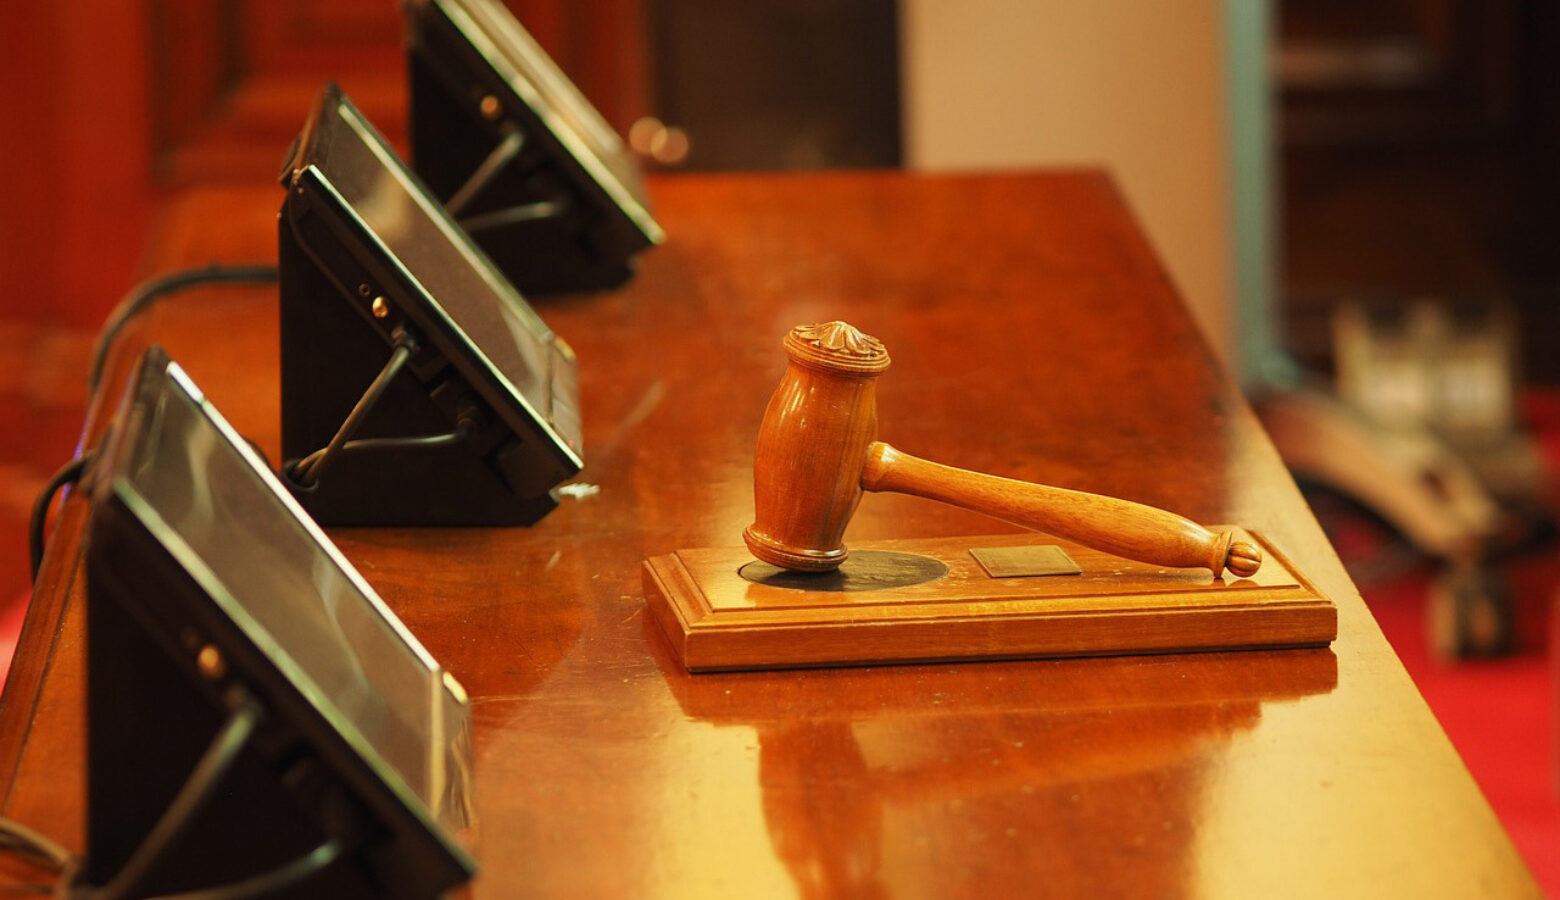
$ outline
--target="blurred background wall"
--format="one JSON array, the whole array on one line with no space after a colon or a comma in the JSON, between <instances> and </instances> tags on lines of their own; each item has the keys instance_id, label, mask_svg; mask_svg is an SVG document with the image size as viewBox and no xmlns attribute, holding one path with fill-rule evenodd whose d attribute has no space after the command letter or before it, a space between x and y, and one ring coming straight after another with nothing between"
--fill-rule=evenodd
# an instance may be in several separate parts
<instances>
[{"instance_id":1,"label":"blurred background wall","mask_svg":"<svg viewBox=\"0 0 1560 900\"><path fill-rule=\"evenodd\" d=\"M1224 0L1140 0L1132 3L1036 2L1029 0L905 0L900 4L903 57L904 156L907 166L922 170L1012 169L1044 165L1099 166L1111 171L1169 271L1214 342L1227 354L1235 333L1231 312L1234 268L1227 126Z\"/></svg>"},{"instance_id":2,"label":"blurred background wall","mask_svg":"<svg viewBox=\"0 0 1560 900\"><path fill-rule=\"evenodd\" d=\"M1330 310L1344 294L1394 298L1435 291L1510 301L1531 325L1522 337L1532 377L1560 382L1560 330L1554 324L1557 181L1552 161L1560 147L1556 7L1540 0L1399 0L1236 3L1232 0L966 0L759 0L738 4L706 0L510 0L514 11L615 126L627 133L637 121L649 165L688 170L898 166L936 170L1082 164L1108 167L1218 346L1235 340L1236 246L1250 226L1238 222L1233 134L1249 127L1232 119L1232 85L1268 84L1273 136L1272 269L1285 343L1311 366L1330 364ZM130 283L158 197L192 183L270 179L318 83L335 77L393 141L405 132L397 0L75 0L65 4L17 4L0 39L0 211L0 313L91 329ZM1272 25L1271 53L1244 62L1230 53L1232 11L1261 8ZM659 122L690 138L675 154L650 150Z\"/></svg>"}]
</instances>

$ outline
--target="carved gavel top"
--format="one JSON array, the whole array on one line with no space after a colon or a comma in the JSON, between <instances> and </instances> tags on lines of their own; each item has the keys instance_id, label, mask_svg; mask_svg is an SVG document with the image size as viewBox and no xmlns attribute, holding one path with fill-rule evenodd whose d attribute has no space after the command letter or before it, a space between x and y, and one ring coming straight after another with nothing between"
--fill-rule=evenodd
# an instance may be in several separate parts
<instances>
[{"instance_id":1,"label":"carved gavel top","mask_svg":"<svg viewBox=\"0 0 1560 900\"><path fill-rule=\"evenodd\" d=\"M1214 533L1174 513L1125 500L971 472L918 459L877 440L875 380L891 363L882 342L840 321L794 328L783 341L790 363L767 408L759 434L755 462L755 520L743 534L749 548L760 560L791 570L824 571L836 568L848 557L842 536L864 490L900 492L937 500L1130 559L1171 567L1207 567L1218 577L1226 567L1238 577L1253 575L1262 562L1261 550L1246 541L1233 541L1231 532Z\"/></svg>"}]
</instances>

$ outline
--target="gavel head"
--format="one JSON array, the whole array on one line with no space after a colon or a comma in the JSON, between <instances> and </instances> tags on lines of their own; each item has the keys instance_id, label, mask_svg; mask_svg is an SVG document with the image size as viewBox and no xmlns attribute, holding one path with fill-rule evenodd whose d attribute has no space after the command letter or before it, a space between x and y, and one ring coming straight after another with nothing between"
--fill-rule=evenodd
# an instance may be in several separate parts
<instances>
[{"instance_id":1,"label":"gavel head","mask_svg":"<svg viewBox=\"0 0 1560 900\"><path fill-rule=\"evenodd\" d=\"M842 535L862 495L861 477L868 447L876 438L875 381L891 362L882 342L839 321L794 328L783 341L790 363L766 410L759 434L755 458L755 521L743 533L749 549L758 559L783 568L805 571L827 571L838 567L847 557Z\"/></svg>"}]
</instances>

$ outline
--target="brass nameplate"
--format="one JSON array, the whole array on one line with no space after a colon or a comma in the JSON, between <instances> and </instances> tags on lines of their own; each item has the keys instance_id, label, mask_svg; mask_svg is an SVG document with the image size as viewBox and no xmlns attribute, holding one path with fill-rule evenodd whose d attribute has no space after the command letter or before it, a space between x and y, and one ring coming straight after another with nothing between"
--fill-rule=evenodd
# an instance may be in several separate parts
<instances>
[{"instance_id":1,"label":"brass nameplate","mask_svg":"<svg viewBox=\"0 0 1560 900\"><path fill-rule=\"evenodd\" d=\"M992 578L1029 577L1082 574L1082 570L1072 558L1058 545L1018 546L972 548L969 552Z\"/></svg>"}]
</instances>

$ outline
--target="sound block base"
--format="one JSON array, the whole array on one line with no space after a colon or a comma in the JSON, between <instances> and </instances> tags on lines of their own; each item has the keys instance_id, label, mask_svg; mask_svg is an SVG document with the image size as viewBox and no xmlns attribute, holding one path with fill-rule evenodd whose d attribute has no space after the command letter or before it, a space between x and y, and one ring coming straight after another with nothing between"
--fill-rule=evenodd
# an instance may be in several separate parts
<instances>
[{"instance_id":1,"label":"sound block base","mask_svg":"<svg viewBox=\"0 0 1560 900\"><path fill-rule=\"evenodd\" d=\"M876 550L930 557L948 567L944 577L906 587L845 591L754 583L737 574L752 558L745 548L688 549L647 560L643 566L644 592L651 611L687 670L704 671L1048 657L1101 656L1264 648L1322 647L1337 637L1337 609L1261 535L1233 529L1262 548L1266 562L1251 579L1214 578L1205 570L1169 569L1131 561L1038 534L889 541L852 545L852 551ZM1083 571L1076 575L992 578L976 560L971 549L1059 545Z\"/></svg>"}]
</instances>

